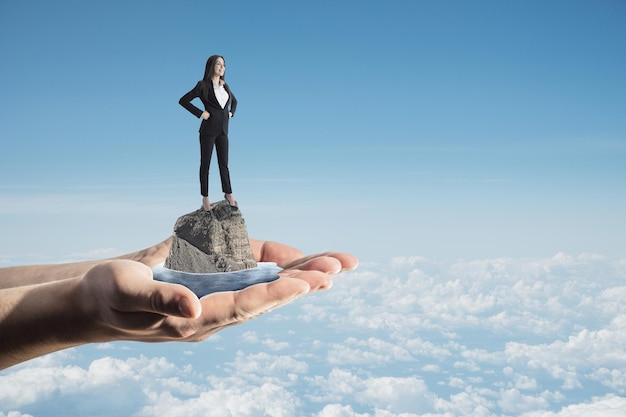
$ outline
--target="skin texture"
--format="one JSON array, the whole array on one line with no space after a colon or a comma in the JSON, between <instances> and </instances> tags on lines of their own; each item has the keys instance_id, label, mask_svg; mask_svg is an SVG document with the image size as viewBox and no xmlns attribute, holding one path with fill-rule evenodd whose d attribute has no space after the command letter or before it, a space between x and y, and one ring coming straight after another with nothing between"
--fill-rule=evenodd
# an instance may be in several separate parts
<instances>
[{"instance_id":1,"label":"skin texture","mask_svg":"<svg viewBox=\"0 0 626 417\"><path fill-rule=\"evenodd\" d=\"M171 238L149 248L112 259L62 264L15 267L0 269L0 370L41 355L83 344L127 340L148 342L187 341L194 342L203 340L226 327L242 323L287 304L303 295L330 288L335 274L356 268L359 261L353 256L345 253L331 252L305 256L297 249L280 243L249 239L257 262L274 262L283 268L279 279L271 283L257 284L240 291L214 293L198 299L187 287L152 280L152 267L163 262L169 253Z\"/></svg>"}]
</instances>

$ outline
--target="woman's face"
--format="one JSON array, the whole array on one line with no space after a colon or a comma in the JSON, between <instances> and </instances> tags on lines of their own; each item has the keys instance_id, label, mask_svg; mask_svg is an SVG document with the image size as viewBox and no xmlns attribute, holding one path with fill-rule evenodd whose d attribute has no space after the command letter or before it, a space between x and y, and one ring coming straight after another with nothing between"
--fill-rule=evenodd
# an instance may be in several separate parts
<instances>
[{"instance_id":1,"label":"woman's face","mask_svg":"<svg viewBox=\"0 0 626 417\"><path fill-rule=\"evenodd\" d=\"M215 63L214 70L214 74L221 77L224 75L225 71L225 64L224 60L220 57L218 57Z\"/></svg>"}]
</instances>

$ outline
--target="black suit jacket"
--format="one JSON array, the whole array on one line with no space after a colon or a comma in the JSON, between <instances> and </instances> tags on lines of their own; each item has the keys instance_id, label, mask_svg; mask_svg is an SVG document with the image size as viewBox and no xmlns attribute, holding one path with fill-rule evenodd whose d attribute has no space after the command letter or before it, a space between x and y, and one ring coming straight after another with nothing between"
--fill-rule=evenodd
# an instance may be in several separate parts
<instances>
[{"instance_id":1,"label":"black suit jacket","mask_svg":"<svg viewBox=\"0 0 626 417\"><path fill-rule=\"evenodd\" d=\"M230 96L223 110L215 95L212 83L211 81L207 82L202 80L198 82L196 86L179 100L179 104L200 119L203 111L191 103L193 99L198 98L203 102L204 110L211 114L208 120L203 119L199 130L201 134L212 135L228 134L229 116L229 111L234 116L237 105L237 100L227 84L224 82L224 87Z\"/></svg>"}]
</instances>

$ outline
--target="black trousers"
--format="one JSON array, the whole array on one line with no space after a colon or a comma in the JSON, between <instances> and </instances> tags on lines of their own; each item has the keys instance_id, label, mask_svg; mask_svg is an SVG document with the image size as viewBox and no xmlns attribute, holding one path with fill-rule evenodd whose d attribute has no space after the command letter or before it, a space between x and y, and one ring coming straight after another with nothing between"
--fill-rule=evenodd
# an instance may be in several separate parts
<instances>
[{"instance_id":1,"label":"black trousers","mask_svg":"<svg viewBox=\"0 0 626 417\"><path fill-rule=\"evenodd\" d=\"M217 136L206 135L200 134L200 143L201 159L199 173L201 192L201 196L208 197L208 187L209 169L214 146L217 152L217 157L221 180L222 191L228 194L232 193L228 163L228 147L229 149L228 135L224 134Z\"/></svg>"}]
</instances>

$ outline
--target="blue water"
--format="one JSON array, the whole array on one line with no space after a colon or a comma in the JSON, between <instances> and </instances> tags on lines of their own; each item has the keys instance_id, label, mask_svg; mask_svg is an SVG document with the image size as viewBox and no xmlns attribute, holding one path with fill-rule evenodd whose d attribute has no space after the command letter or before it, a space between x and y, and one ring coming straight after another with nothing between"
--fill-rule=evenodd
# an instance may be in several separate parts
<instances>
[{"instance_id":1,"label":"blue water","mask_svg":"<svg viewBox=\"0 0 626 417\"><path fill-rule=\"evenodd\" d=\"M199 297L216 292L241 290L255 284L271 282L279 278L278 274L282 269L272 262L261 262L254 268L238 271L218 273L209 273L205 274L197 273L189 273L168 269L160 265L152 267L154 279L164 282L180 284L189 288Z\"/></svg>"}]
</instances>

